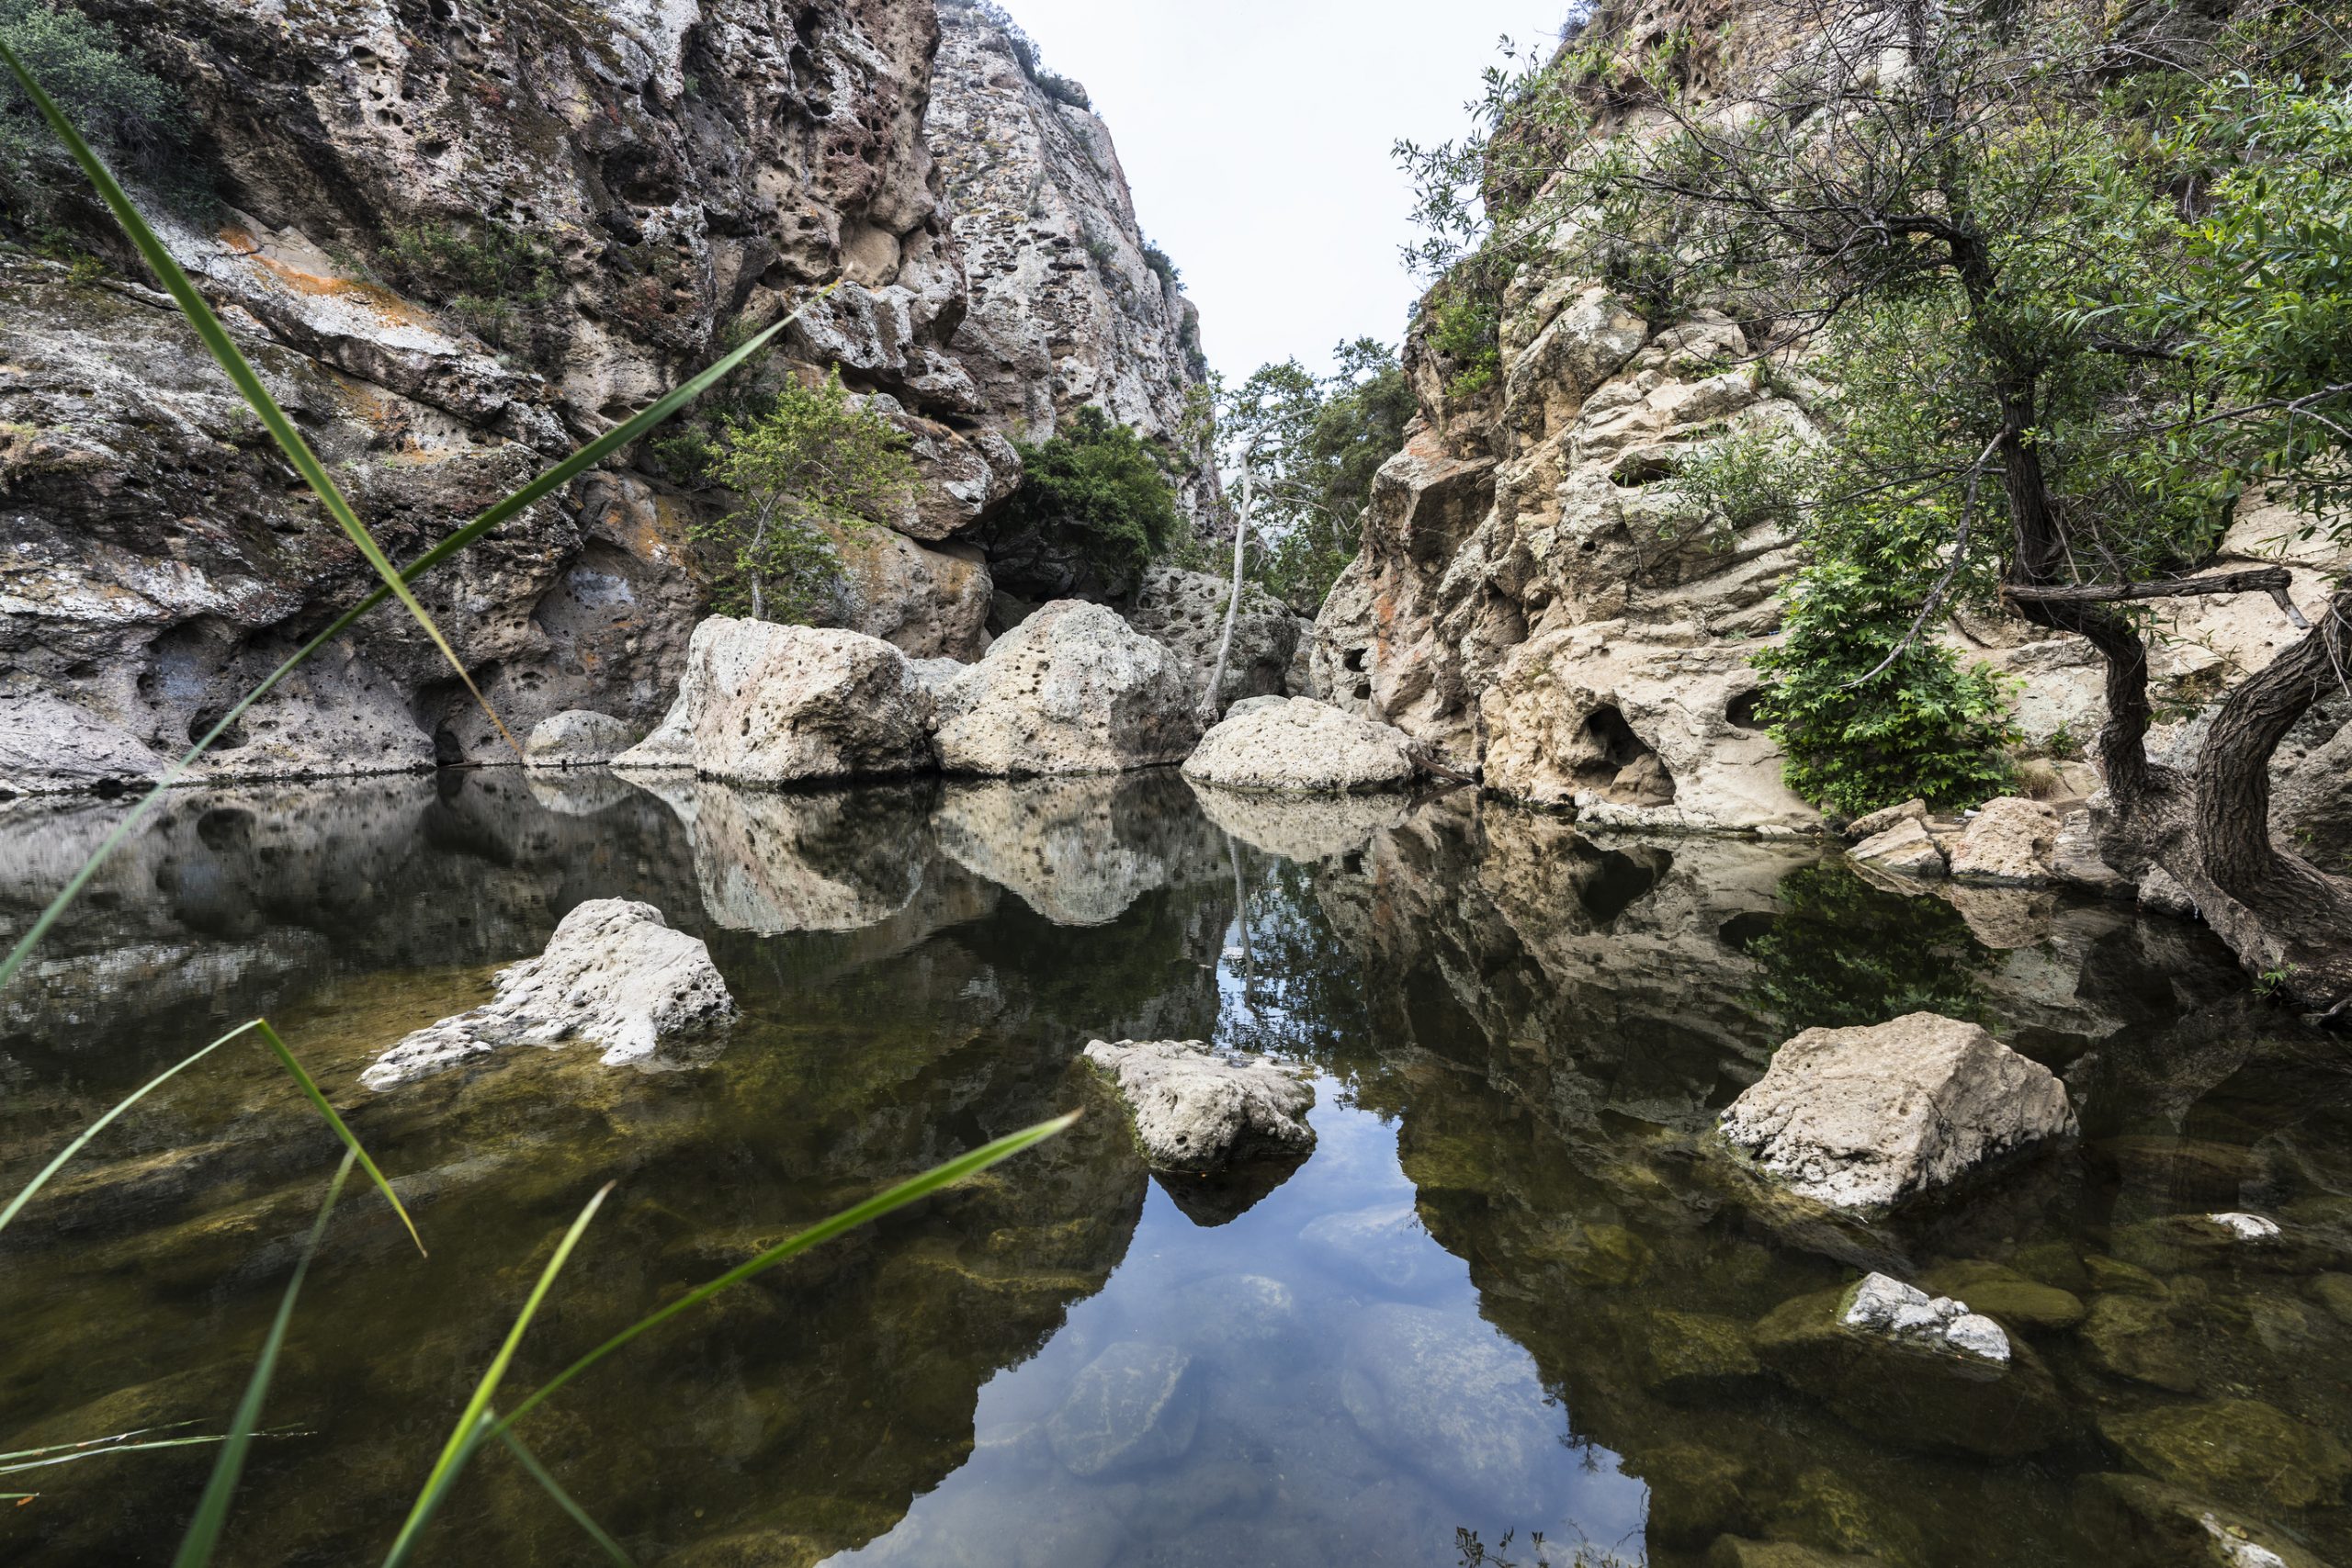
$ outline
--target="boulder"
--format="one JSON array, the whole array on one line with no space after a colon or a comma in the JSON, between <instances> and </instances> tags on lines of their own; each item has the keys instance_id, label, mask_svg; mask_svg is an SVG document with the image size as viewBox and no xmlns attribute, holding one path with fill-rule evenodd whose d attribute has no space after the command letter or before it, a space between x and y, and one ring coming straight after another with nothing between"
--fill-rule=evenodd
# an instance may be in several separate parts
<instances>
[{"instance_id":1,"label":"boulder","mask_svg":"<svg viewBox=\"0 0 2352 1568\"><path fill-rule=\"evenodd\" d=\"M1090 1477L1117 1471L1165 1463L1181 1456L1189 1447L1198 1425L1198 1404L1189 1397L1185 1378L1191 1357L1171 1347L1126 1340L1112 1346L1079 1372L1065 1400L1045 1425L1054 1455L1074 1474Z\"/></svg>"},{"instance_id":2,"label":"boulder","mask_svg":"<svg viewBox=\"0 0 2352 1568\"><path fill-rule=\"evenodd\" d=\"M19 696L0 697L0 795L89 790L117 794L134 784L149 783L163 772L165 762L130 733L79 706L40 691Z\"/></svg>"},{"instance_id":3,"label":"boulder","mask_svg":"<svg viewBox=\"0 0 2352 1568\"><path fill-rule=\"evenodd\" d=\"M1302 1118L1315 1100L1312 1086L1266 1057L1220 1054L1200 1041L1097 1042L1086 1046L1084 1057L1111 1079L1127 1107L1148 1161L1156 1170L1192 1171L1216 1169L1258 1154L1294 1153L1311 1148L1316 1135Z\"/></svg>"},{"instance_id":4,"label":"boulder","mask_svg":"<svg viewBox=\"0 0 2352 1568\"><path fill-rule=\"evenodd\" d=\"M1940 877L1947 874L1945 854L1928 831L1923 819L1907 818L1858 843L1849 852L1853 858L1896 874L1924 877Z\"/></svg>"},{"instance_id":5,"label":"boulder","mask_svg":"<svg viewBox=\"0 0 2352 1568\"><path fill-rule=\"evenodd\" d=\"M607 763L630 748L636 735L631 726L612 716L592 710L566 710L541 721L531 730L523 747L526 764L534 769L559 769Z\"/></svg>"},{"instance_id":6,"label":"boulder","mask_svg":"<svg viewBox=\"0 0 2352 1568\"><path fill-rule=\"evenodd\" d=\"M694 765L693 726L686 692L683 689L655 729L640 741L612 758L610 765L616 770L648 772L690 771Z\"/></svg>"},{"instance_id":7,"label":"boulder","mask_svg":"<svg viewBox=\"0 0 2352 1568\"><path fill-rule=\"evenodd\" d=\"M2120 1568L2326 1568L2321 1560L2268 1525L2240 1516L2195 1494L2141 1476L2109 1472L2086 1476L2075 1486L2076 1511L2091 1539L2099 1540Z\"/></svg>"},{"instance_id":8,"label":"boulder","mask_svg":"<svg viewBox=\"0 0 2352 1568\"><path fill-rule=\"evenodd\" d=\"M1367 1441L1402 1461L1422 1469L1447 1494L1487 1501L1499 1514L1522 1515L1556 1499L1564 1459L1535 1364L1525 1352L1473 1316L1430 1308L1385 1302L1363 1312L1349 1337L1340 1381L1340 1402Z\"/></svg>"},{"instance_id":9,"label":"boulder","mask_svg":"<svg viewBox=\"0 0 2352 1568\"><path fill-rule=\"evenodd\" d=\"M1409 798L1400 794L1331 795L1242 794L1192 782L1206 819L1238 840L1279 857L1301 863L1338 858L1365 849L1378 834L1405 821Z\"/></svg>"},{"instance_id":10,"label":"boulder","mask_svg":"<svg viewBox=\"0 0 2352 1568\"><path fill-rule=\"evenodd\" d=\"M1936 1298L1877 1273L1848 1289L1798 1297L1770 1313L1753 1331L1757 1357L1781 1382L1819 1401L1862 1433L1905 1449L2011 1459L2051 1446L2065 1435L2064 1405L2055 1382L2030 1347L2008 1339L1996 1324L1966 1312L1963 1303Z\"/></svg>"},{"instance_id":11,"label":"boulder","mask_svg":"<svg viewBox=\"0 0 2352 1568\"><path fill-rule=\"evenodd\" d=\"M2176 1319L2172 1303L2163 1295L2112 1293L2097 1296L2078 1334L2085 1358L2091 1365L2111 1376L2184 1394L2197 1393L2200 1383L2195 1340Z\"/></svg>"},{"instance_id":12,"label":"boulder","mask_svg":"<svg viewBox=\"0 0 2352 1568\"><path fill-rule=\"evenodd\" d=\"M1195 781L1234 790L1340 794L1399 788L1409 783L1415 771L1404 734L1392 727L1306 697L1255 703L1231 714L1208 731L1182 767L1185 776Z\"/></svg>"},{"instance_id":13,"label":"boulder","mask_svg":"<svg viewBox=\"0 0 2352 1568\"><path fill-rule=\"evenodd\" d=\"M1963 1299L1976 1312L1991 1317L2012 1331L2055 1332L2076 1326L2086 1315L2083 1301L2070 1292L2030 1279L2013 1269L1990 1262L1969 1261L1942 1265L1921 1275L1922 1285L1938 1294Z\"/></svg>"},{"instance_id":14,"label":"boulder","mask_svg":"<svg viewBox=\"0 0 2352 1568\"><path fill-rule=\"evenodd\" d=\"M694 764L699 775L732 784L758 785L898 775L928 769L933 761L927 729L933 702L899 649L878 639L849 631L712 617L695 627L683 685L692 728Z\"/></svg>"},{"instance_id":15,"label":"boulder","mask_svg":"<svg viewBox=\"0 0 2352 1568\"><path fill-rule=\"evenodd\" d=\"M1718 1125L1729 1142L1801 1195L1840 1208L1876 1209L1941 1189L2003 1159L2078 1130L2064 1087L2048 1069L2013 1052L1977 1025L1919 1011L1875 1027L1807 1030L1780 1047L1765 1075L1724 1110Z\"/></svg>"},{"instance_id":16,"label":"boulder","mask_svg":"<svg viewBox=\"0 0 2352 1568\"><path fill-rule=\"evenodd\" d=\"M2257 1507L2302 1508L2340 1506L2352 1475L2352 1452L2335 1436L2295 1419L2267 1404L2247 1399L2224 1399L2208 1403L2162 1405L2111 1414L2099 1420L2099 1435L2136 1468L2191 1492Z\"/></svg>"},{"instance_id":17,"label":"boulder","mask_svg":"<svg viewBox=\"0 0 2352 1568\"><path fill-rule=\"evenodd\" d=\"M828 528L839 570L833 584L831 612L823 617L849 629L888 642L913 660L946 658L967 660L979 658L989 643L986 624L993 591L989 573L977 547L954 543L935 547L920 544L893 527Z\"/></svg>"},{"instance_id":18,"label":"boulder","mask_svg":"<svg viewBox=\"0 0 2352 1568\"><path fill-rule=\"evenodd\" d=\"M1928 814L1924 799L1915 798L1869 813L1853 820L1842 830L1849 842L1860 842L1883 834L1906 821L1914 821L1925 826Z\"/></svg>"},{"instance_id":19,"label":"boulder","mask_svg":"<svg viewBox=\"0 0 2352 1568\"><path fill-rule=\"evenodd\" d=\"M1229 578L1169 566L1148 568L1127 621L1139 631L1168 647L1185 665L1188 688L1199 702L1215 666L1232 591ZM1301 638L1301 622L1259 584L1246 582L1215 708L1221 715L1238 700L1284 694Z\"/></svg>"},{"instance_id":20,"label":"boulder","mask_svg":"<svg viewBox=\"0 0 2352 1568\"><path fill-rule=\"evenodd\" d=\"M492 1002L416 1031L389 1049L361 1075L361 1082L379 1091L425 1077L478 1055L520 1043L553 1047L578 1041L603 1047L602 1063L655 1068L670 1065L662 1055L674 1040L707 1035L734 1018L736 1007L703 942L669 928L661 912L650 905L619 898L582 902L562 919L543 953L498 973Z\"/></svg>"},{"instance_id":21,"label":"boulder","mask_svg":"<svg viewBox=\"0 0 2352 1568\"><path fill-rule=\"evenodd\" d=\"M936 741L941 766L952 773L1005 776L1113 772L1182 760L1199 737L1199 725L1178 658L1104 607L1074 600L1047 604L997 641L983 658L946 684L938 695Z\"/></svg>"},{"instance_id":22,"label":"boulder","mask_svg":"<svg viewBox=\"0 0 2352 1568\"><path fill-rule=\"evenodd\" d=\"M2029 886L2046 884L2057 880L2052 863L2061 822L2058 812L2043 803L2015 797L2002 797L1987 802L1968 823L1951 850L1951 874L1957 880Z\"/></svg>"},{"instance_id":23,"label":"boulder","mask_svg":"<svg viewBox=\"0 0 2352 1568\"><path fill-rule=\"evenodd\" d=\"M1745 1323L1718 1315L1662 1310L1639 1312L1633 1320L1632 1361L1644 1390L1672 1404L1702 1404L1733 1401L1751 1392L1763 1375Z\"/></svg>"}]
</instances>

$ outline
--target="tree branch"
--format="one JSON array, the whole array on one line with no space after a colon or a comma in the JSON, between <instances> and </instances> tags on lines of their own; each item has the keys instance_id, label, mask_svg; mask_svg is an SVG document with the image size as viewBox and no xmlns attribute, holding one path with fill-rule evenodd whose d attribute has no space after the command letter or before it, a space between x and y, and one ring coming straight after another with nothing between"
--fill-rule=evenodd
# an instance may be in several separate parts
<instances>
[{"instance_id":1,"label":"tree branch","mask_svg":"<svg viewBox=\"0 0 2352 1568\"><path fill-rule=\"evenodd\" d=\"M2198 578L2139 583L2044 586L2008 584L2002 589L2005 596L2016 602L2049 604L2100 604L2257 592L2282 595L2292 584L2291 573L2284 567L2267 567Z\"/></svg>"}]
</instances>

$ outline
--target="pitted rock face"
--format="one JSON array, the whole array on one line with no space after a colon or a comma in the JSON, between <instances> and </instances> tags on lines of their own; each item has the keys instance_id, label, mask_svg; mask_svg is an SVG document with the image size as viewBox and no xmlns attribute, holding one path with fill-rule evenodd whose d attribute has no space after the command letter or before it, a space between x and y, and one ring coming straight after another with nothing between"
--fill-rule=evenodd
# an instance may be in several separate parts
<instances>
[{"instance_id":1,"label":"pitted rock face","mask_svg":"<svg viewBox=\"0 0 2352 1568\"><path fill-rule=\"evenodd\" d=\"M927 733L933 700L898 649L875 638L849 631L712 617L695 629L682 690L691 726L693 764L698 775L729 784L763 784L894 776L929 770L933 759Z\"/></svg>"},{"instance_id":2,"label":"pitted rock face","mask_svg":"<svg viewBox=\"0 0 2352 1568\"><path fill-rule=\"evenodd\" d=\"M1186 778L1229 789L1281 793L1342 794L1396 789L1409 784L1415 770L1402 731L1310 698L1259 699L1238 706L1205 735L1182 768Z\"/></svg>"},{"instance_id":3,"label":"pitted rock face","mask_svg":"<svg viewBox=\"0 0 2352 1568\"><path fill-rule=\"evenodd\" d=\"M1193 700L1177 657L1102 606L1067 600L1046 606L995 643L985 657L939 690L936 739L940 765L949 773L1014 776L1114 772L1182 760L1201 734Z\"/></svg>"},{"instance_id":4,"label":"pitted rock face","mask_svg":"<svg viewBox=\"0 0 2352 1568\"><path fill-rule=\"evenodd\" d=\"M1178 1172L1209 1172L1252 1155L1303 1151L1313 1146L1316 1135L1302 1117L1314 1101L1313 1086L1267 1057L1220 1054L1201 1041L1094 1042L1086 1046L1085 1059L1112 1080L1127 1107L1148 1161L1157 1169Z\"/></svg>"}]
</instances>

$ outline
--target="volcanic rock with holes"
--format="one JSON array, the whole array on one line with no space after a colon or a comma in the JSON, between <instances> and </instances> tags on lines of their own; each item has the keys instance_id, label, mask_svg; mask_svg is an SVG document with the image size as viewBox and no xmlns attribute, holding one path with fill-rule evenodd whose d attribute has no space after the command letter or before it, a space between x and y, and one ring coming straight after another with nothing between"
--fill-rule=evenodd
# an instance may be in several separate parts
<instances>
[{"instance_id":1,"label":"volcanic rock with holes","mask_svg":"<svg viewBox=\"0 0 2352 1568\"><path fill-rule=\"evenodd\" d=\"M1976 1024L1917 1011L1882 1025L1841 1029L1810 1028L1778 1048L1765 1075L1724 1111L1718 1124L1724 1138L1798 1195L1839 1208L1877 1210L1939 1191L2007 1159L2077 1132L2075 1118L2063 1084L2046 1068L2009 1049Z\"/></svg>"},{"instance_id":2,"label":"volcanic rock with holes","mask_svg":"<svg viewBox=\"0 0 2352 1568\"><path fill-rule=\"evenodd\" d=\"M815 377L833 369L905 434L922 484L888 525L852 541L827 618L923 657L977 658L993 586L981 534L1022 478L1011 436L1036 439L1085 402L1145 430L1184 472L1185 504L1203 512L1216 479L1175 433L1196 373L1188 302L1149 262L1106 128L1032 81L987 13L923 0L703 0L698 6L381 6L331 0L290 16L235 0L88 0L182 96L219 206L200 220L150 191L146 209L390 557L409 560L571 449L650 402L737 340L806 304L762 375ZM366 562L288 472L251 413L93 203L69 197L57 211L107 264L96 287L17 250L0 256L0 728L6 788L82 788L152 772L372 584ZM645 733L670 706L707 593L691 530L729 502L681 479L651 442L572 480L421 581L418 592L518 744L543 718L592 708ZM215 780L358 773L520 759L424 635L396 610L375 613L243 716L199 773Z\"/></svg>"},{"instance_id":3,"label":"volcanic rock with holes","mask_svg":"<svg viewBox=\"0 0 2352 1568\"><path fill-rule=\"evenodd\" d=\"M1204 697L1232 604L1230 578L1164 565L1147 570L1134 606L1125 612L1130 624L1179 655L1195 695ZM1216 713L1222 716L1239 701L1283 694L1302 636L1302 623L1259 584L1246 583L1233 624L1233 633L1216 701Z\"/></svg>"},{"instance_id":4,"label":"volcanic rock with holes","mask_svg":"<svg viewBox=\"0 0 2352 1568\"><path fill-rule=\"evenodd\" d=\"M673 1054L684 1044L707 1038L734 1018L736 1007L703 942L669 928L661 912L647 903L601 898L581 904L563 919L541 955L499 972L492 1002L416 1031L391 1047L360 1076L367 1087L384 1090L445 1070L479 1055L515 1045L563 1046L575 1041L603 1048L600 1062L650 1069L681 1064Z\"/></svg>"},{"instance_id":5,"label":"volcanic rock with holes","mask_svg":"<svg viewBox=\"0 0 2352 1568\"><path fill-rule=\"evenodd\" d=\"M1345 794L1396 789L1409 783L1415 769L1402 731L1308 697L1253 701L1238 706L1207 733L1182 767L1187 779L1233 790L1310 794Z\"/></svg>"},{"instance_id":6,"label":"volcanic rock with holes","mask_svg":"<svg viewBox=\"0 0 2352 1568\"><path fill-rule=\"evenodd\" d=\"M933 760L928 733L933 701L897 648L856 632L714 617L695 628L681 688L696 774L729 784L760 785L895 776L929 770Z\"/></svg>"},{"instance_id":7,"label":"volcanic rock with holes","mask_svg":"<svg viewBox=\"0 0 2352 1568\"><path fill-rule=\"evenodd\" d=\"M1111 1080L1126 1107L1148 1160L1155 1169L1180 1172L1211 1171L1252 1156L1300 1153L1312 1147L1316 1136L1303 1117L1315 1100L1314 1089L1297 1071L1278 1066L1271 1058L1223 1053L1200 1041L1096 1042L1085 1047L1085 1059Z\"/></svg>"},{"instance_id":8,"label":"volcanic rock with holes","mask_svg":"<svg viewBox=\"0 0 2352 1568\"><path fill-rule=\"evenodd\" d=\"M1076 600L1047 604L992 645L986 656L937 691L936 746L940 765L949 773L1005 776L1104 773L1182 761L1200 736L1200 725L1180 660L1162 645L1140 634L1112 610Z\"/></svg>"},{"instance_id":9,"label":"volcanic rock with holes","mask_svg":"<svg viewBox=\"0 0 2352 1568\"><path fill-rule=\"evenodd\" d=\"M559 769L606 763L631 746L637 736L631 727L612 716L591 710L567 710L543 720L531 730L524 747L526 764L536 769Z\"/></svg>"}]
</instances>

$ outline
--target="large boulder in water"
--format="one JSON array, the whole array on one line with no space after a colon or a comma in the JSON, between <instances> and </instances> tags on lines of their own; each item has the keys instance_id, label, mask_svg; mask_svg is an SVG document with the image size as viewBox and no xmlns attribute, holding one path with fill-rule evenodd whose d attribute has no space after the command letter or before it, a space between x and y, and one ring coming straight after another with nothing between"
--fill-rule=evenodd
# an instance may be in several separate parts
<instances>
[{"instance_id":1,"label":"large boulder in water","mask_svg":"<svg viewBox=\"0 0 2352 1568\"><path fill-rule=\"evenodd\" d=\"M1404 733L1395 728L1306 697L1248 702L1209 730L1182 768L1186 778L1225 788L1247 791L1340 794L1395 789L1410 783L1415 769Z\"/></svg>"},{"instance_id":2,"label":"large boulder in water","mask_svg":"<svg viewBox=\"0 0 2352 1568\"><path fill-rule=\"evenodd\" d=\"M2063 1085L2048 1069L2009 1049L1977 1025L1922 1011L1875 1026L1808 1030L1781 1046L1765 1075L1725 1109L1719 1122L1723 1136L1801 1195L1841 1208L1877 1209L1948 1186L1992 1163L2078 1130Z\"/></svg>"},{"instance_id":3,"label":"large boulder in water","mask_svg":"<svg viewBox=\"0 0 2352 1568\"><path fill-rule=\"evenodd\" d=\"M985 657L939 690L936 739L940 764L950 773L1006 776L1114 772L1183 760L1199 736L1200 723L1177 656L1102 606L1066 600L1045 606L995 642Z\"/></svg>"},{"instance_id":4,"label":"large boulder in water","mask_svg":"<svg viewBox=\"0 0 2352 1568\"><path fill-rule=\"evenodd\" d=\"M1992 1321L1968 1312L1965 1303L1936 1298L1875 1273L1851 1288L1795 1298L1771 1313L1754 1328L1753 1342L1758 1359L1782 1382L1819 1401L1868 1436L1906 1449L2007 1459L2038 1451L2065 1435L2064 1404L2053 1378L2030 1347L2011 1339Z\"/></svg>"},{"instance_id":5,"label":"large boulder in water","mask_svg":"<svg viewBox=\"0 0 2352 1568\"><path fill-rule=\"evenodd\" d=\"M695 627L681 689L690 728L693 763L699 775L732 784L755 785L899 775L930 769L933 761L928 734L933 701L899 649L873 637L849 631L712 617Z\"/></svg>"},{"instance_id":6,"label":"large boulder in water","mask_svg":"<svg viewBox=\"0 0 2352 1568\"><path fill-rule=\"evenodd\" d=\"M518 1043L558 1047L577 1041L602 1046L605 1065L662 1066L664 1048L680 1038L707 1035L735 1017L736 1007L703 942L671 929L651 905L619 898L582 902L562 919L542 954L500 972L492 1002L416 1031L389 1049L361 1075L364 1085L380 1090L435 1073L481 1055Z\"/></svg>"},{"instance_id":7,"label":"large boulder in water","mask_svg":"<svg viewBox=\"0 0 2352 1568\"><path fill-rule=\"evenodd\" d=\"M525 764L535 769L558 769L606 763L629 748L636 737L633 728L620 718L594 710L566 710L540 721L530 732L524 745Z\"/></svg>"},{"instance_id":8,"label":"large boulder in water","mask_svg":"<svg viewBox=\"0 0 2352 1568\"><path fill-rule=\"evenodd\" d=\"M1310 1149L1315 1134L1302 1118L1314 1100L1313 1087L1267 1058L1223 1055L1200 1041L1097 1042L1086 1046L1085 1058L1111 1079L1128 1108L1148 1163L1156 1169L1195 1172L1224 1168L1238 1158Z\"/></svg>"}]
</instances>

